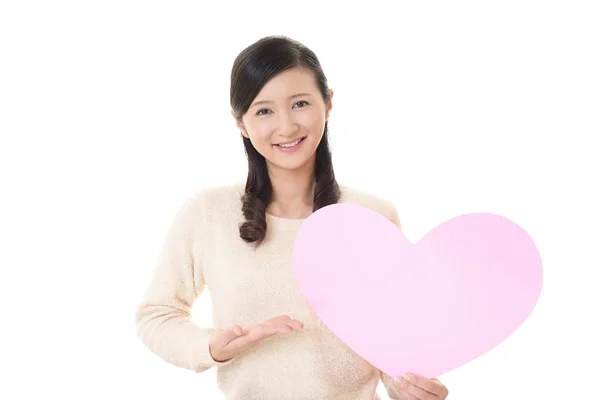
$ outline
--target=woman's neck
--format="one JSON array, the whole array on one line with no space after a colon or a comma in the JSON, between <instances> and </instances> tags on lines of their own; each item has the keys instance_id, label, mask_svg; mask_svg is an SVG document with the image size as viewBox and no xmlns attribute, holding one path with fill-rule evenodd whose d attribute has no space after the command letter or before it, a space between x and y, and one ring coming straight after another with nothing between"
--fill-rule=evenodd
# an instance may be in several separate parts
<instances>
[{"instance_id":1,"label":"woman's neck","mask_svg":"<svg viewBox=\"0 0 600 400\"><path fill-rule=\"evenodd\" d=\"M314 194L315 184L314 169L309 163L308 168L303 168L296 170L286 170L275 168L270 168L269 173L272 189L272 193L271 202L267 208L267 212L272 215L283 218L290 218L294 219L307 217L312 213L314 201Z\"/></svg>"}]
</instances>

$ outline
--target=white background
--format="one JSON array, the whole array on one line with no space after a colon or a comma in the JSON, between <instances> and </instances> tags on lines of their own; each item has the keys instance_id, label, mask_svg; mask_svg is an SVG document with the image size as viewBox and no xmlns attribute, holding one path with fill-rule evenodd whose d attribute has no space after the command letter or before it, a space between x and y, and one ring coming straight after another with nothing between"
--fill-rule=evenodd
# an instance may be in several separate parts
<instances>
[{"instance_id":1,"label":"white background","mask_svg":"<svg viewBox=\"0 0 600 400\"><path fill-rule=\"evenodd\" d=\"M56 394L61 399L147 399L178 398L219 399L213 370L199 375L167 365L144 348L135 335L134 312L149 279L158 251L175 211L189 195L202 187L245 179L246 162L239 133L229 115L229 73L234 58L245 47L266 34L285 34L311 47L318 54L335 94L330 126L338 180L388 197L398 204L406 234L415 241L440 222L464 212L484 211L502 214L524 227L536 242L544 260L544 290L534 313L515 334L493 351L439 378L450 388L449 400L574 398L599 399L598 303L600 168L598 137L600 130L600 15L591 2L569 1L436 2L388 3L373 1L337 7L328 2L225 2L209 10L199 2L114 1L92 2L49 2L5 1L0 7L0 205L2 327L1 331L2 399L37 399ZM194 319L210 324L210 299L204 295L194 309Z\"/></svg>"}]
</instances>

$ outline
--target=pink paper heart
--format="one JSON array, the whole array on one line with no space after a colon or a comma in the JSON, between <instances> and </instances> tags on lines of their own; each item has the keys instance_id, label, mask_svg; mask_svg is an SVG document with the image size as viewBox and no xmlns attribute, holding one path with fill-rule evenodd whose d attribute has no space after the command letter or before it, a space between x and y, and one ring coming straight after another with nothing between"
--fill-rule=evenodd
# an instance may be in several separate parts
<instances>
[{"instance_id":1,"label":"pink paper heart","mask_svg":"<svg viewBox=\"0 0 600 400\"><path fill-rule=\"evenodd\" d=\"M542 262L534 242L522 228L506 218L488 213L473 213L460 216L440 224L417 243L413 243L389 220L368 208L352 204L336 204L321 209L311 215L300 228L294 243L293 260L295 277L304 298L330 330L359 355L390 376L398 376L409 372L432 378L456 368L486 353L509 337L531 314L540 296L542 284Z\"/></svg>"}]
</instances>

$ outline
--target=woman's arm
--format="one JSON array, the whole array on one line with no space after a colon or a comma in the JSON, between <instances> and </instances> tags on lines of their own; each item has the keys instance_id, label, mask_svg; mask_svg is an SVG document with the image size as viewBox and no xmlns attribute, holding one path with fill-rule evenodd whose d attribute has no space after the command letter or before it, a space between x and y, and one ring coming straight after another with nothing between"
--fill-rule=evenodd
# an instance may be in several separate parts
<instances>
[{"instance_id":1,"label":"woman's arm","mask_svg":"<svg viewBox=\"0 0 600 400\"><path fill-rule=\"evenodd\" d=\"M202 217L205 205L200 192L186 201L178 211L168 231L150 282L136 312L137 334L144 345L155 354L167 362L176 366L197 372L202 372L212 367L226 364L229 362L218 362L213 359L209 351L209 340L216 330L199 326L191 319L190 312L195 301L201 294L204 288L204 282L201 250L202 246L199 241L205 237L198 229L205 226Z\"/></svg>"}]
</instances>

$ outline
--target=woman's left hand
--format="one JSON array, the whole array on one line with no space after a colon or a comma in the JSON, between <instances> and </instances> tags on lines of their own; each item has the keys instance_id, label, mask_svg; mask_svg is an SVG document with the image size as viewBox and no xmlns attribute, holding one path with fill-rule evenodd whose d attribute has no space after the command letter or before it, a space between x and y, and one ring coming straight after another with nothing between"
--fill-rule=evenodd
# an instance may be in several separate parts
<instances>
[{"instance_id":1,"label":"woman's left hand","mask_svg":"<svg viewBox=\"0 0 600 400\"><path fill-rule=\"evenodd\" d=\"M447 398L449 392L446 386L436 379L429 379L411 374L404 375L406 376L396 378L394 384L396 391L407 400L443 400Z\"/></svg>"}]
</instances>

